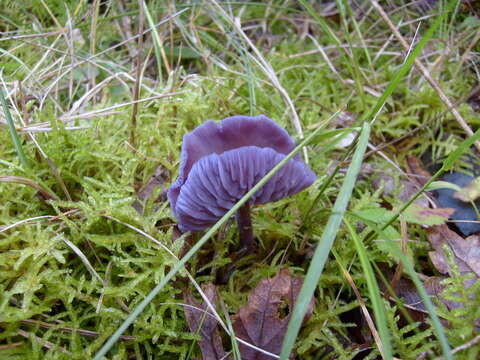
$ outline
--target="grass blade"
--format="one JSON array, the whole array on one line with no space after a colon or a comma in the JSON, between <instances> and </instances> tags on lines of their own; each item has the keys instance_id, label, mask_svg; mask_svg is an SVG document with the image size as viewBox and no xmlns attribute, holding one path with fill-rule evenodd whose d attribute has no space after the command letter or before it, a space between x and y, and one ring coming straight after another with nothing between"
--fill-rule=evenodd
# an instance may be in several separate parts
<instances>
[{"instance_id":1,"label":"grass blade","mask_svg":"<svg viewBox=\"0 0 480 360\"><path fill-rule=\"evenodd\" d=\"M359 141L338 196L323 234L316 249L294 308L282 346L280 357L281 360L287 360L292 350L309 303L316 288L342 220L348 204L367 146L370 133L370 124L364 123L359 139Z\"/></svg>"},{"instance_id":2,"label":"grass blade","mask_svg":"<svg viewBox=\"0 0 480 360\"><path fill-rule=\"evenodd\" d=\"M152 36L153 40L155 56L157 65L158 77L158 81L161 87L163 82L162 67L162 41L160 37L154 21L148 7L143 0L142 3L149 26L152 32Z\"/></svg>"},{"instance_id":3,"label":"grass blade","mask_svg":"<svg viewBox=\"0 0 480 360\"><path fill-rule=\"evenodd\" d=\"M2 105L10 134L11 137L21 164L26 170L28 167L28 162L23 150L21 142L19 138L9 110L6 101L4 94L3 89L0 89L0 101Z\"/></svg>"},{"instance_id":4,"label":"grass blade","mask_svg":"<svg viewBox=\"0 0 480 360\"><path fill-rule=\"evenodd\" d=\"M261 188L264 184L304 147L324 128L320 127L307 137L291 152L281 161L266 175L248 192L214 225L205 233L202 237L179 261L159 283L137 306L127 318L107 341L95 356L93 360L100 360L109 350L115 343L123 333L133 322L162 289L184 266L190 259L210 238L221 226L239 210L242 205L246 203L251 196ZM340 111L339 109L332 117L337 116Z\"/></svg>"},{"instance_id":5,"label":"grass blade","mask_svg":"<svg viewBox=\"0 0 480 360\"><path fill-rule=\"evenodd\" d=\"M355 246L360 259L368 289L370 298L374 312L375 318L383 349L379 349L385 359L392 359L392 349L390 337L390 333L388 329L384 303L373 271L367 251L364 245L358 237L356 232L347 220L345 223L353 240Z\"/></svg>"}]
</instances>

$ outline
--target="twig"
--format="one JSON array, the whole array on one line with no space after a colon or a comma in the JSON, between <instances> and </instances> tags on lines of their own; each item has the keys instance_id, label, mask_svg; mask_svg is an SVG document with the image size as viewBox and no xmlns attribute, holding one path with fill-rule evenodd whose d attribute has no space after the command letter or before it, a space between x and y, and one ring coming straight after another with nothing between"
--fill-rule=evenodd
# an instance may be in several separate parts
<instances>
[{"instance_id":1,"label":"twig","mask_svg":"<svg viewBox=\"0 0 480 360\"><path fill-rule=\"evenodd\" d=\"M66 349L51 342L44 340L41 338L23 330L20 329L16 332L21 336L28 339L32 339L32 338L39 342L44 347L50 349L57 349L63 353L67 354L72 357L72 353L67 350Z\"/></svg>"},{"instance_id":2,"label":"twig","mask_svg":"<svg viewBox=\"0 0 480 360\"><path fill-rule=\"evenodd\" d=\"M19 347L25 344L23 343L25 342L17 342L8 344L2 345L0 345L0 351L7 350Z\"/></svg>"},{"instance_id":3,"label":"twig","mask_svg":"<svg viewBox=\"0 0 480 360\"><path fill-rule=\"evenodd\" d=\"M37 38L41 38L53 36L66 32L68 30L65 28L61 28L61 29L49 32L43 33L30 34L20 35L16 35L8 36L1 38L0 37L0 41L7 41L23 39Z\"/></svg>"},{"instance_id":4,"label":"twig","mask_svg":"<svg viewBox=\"0 0 480 360\"><path fill-rule=\"evenodd\" d=\"M454 354L461 351L471 347L479 343L480 343L480 335L477 335L476 337L469 341L457 347L452 350L452 354Z\"/></svg>"},{"instance_id":5,"label":"twig","mask_svg":"<svg viewBox=\"0 0 480 360\"><path fill-rule=\"evenodd\" d=\"M47 189L41 185L28 178L15 176L0 176L0 182L11 183L16 183L32 187L33 188L39 192L45 199L50 200L59 200L57 196L52 192Z\"/></svg>"},{"instance_id":6,"label":"twig","mask_svg":"<svg viewBox=\"0 0 480 360\"><path fill-rule=\"evenodd\" d=\"M372 335L379 351L383 358L385 358L383 349L383 345L377 330L376 329L374 322L366 307L365 301L364 301L349 272L343 266L338 260L337 263L340 267L346 280L347 280L355 294L359 303L361 309L366 321Z\"/></svg>"},{"instance_id":7,"label":"twig","mask_svg":"<svg viewBox=\"0 0 480 360\"><path fill-rule=\"evenodd\" d=\"M50 215L44 215L42 216L34 217L21 220L9 225L0 226L0 233L4 232L21 224L26 223L31 223L35 224L35 220L46 219L54 217Z\"/></svg>"}]
</instances>

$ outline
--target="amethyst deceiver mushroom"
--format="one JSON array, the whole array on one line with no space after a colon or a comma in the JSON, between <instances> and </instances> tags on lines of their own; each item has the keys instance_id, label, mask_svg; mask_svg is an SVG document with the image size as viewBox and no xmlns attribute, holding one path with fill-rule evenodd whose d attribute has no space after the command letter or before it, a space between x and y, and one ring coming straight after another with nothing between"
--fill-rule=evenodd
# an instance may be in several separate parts
<instances>
[{"instance_id":1,"label":"amethyst deceiver mushroom","mask_svg":"<svg viewBox=\"0 0 480 360\"><path fill-rule=\"evenodd\" d=\"M172 210L178 221L180 231L201 231L217 222L222 216L279 162L294 149L295 143L286 131L266 116L260 115L255 117L235 116L226 118L219 123L209 120L184 136L181 155L179 176L167 192ZM242 247L248 249L253 246L253 235L250 217L250 206L276 201L299 192L312 184L317 177L297 154L280 169L265 185L261 187L236 214Z\"/></svg>"}]
</instances>

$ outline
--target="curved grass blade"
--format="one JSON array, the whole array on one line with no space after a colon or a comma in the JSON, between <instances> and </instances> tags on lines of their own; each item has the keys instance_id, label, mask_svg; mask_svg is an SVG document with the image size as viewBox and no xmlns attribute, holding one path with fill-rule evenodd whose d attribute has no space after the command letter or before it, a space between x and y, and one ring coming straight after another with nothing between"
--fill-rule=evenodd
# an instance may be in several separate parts
<instances>
[{"instance_id":1,"label":"curved grass blade","mask_svg":"<svg viewBox=\"0 0 480 360\"><path fill-rule=\"evenodd\" d=\"M201 237L193 247L189 250L160 282L137 306L114 333L107 341L95 356L93 360L100 360L116 342L123 333L141 313L145 308L163 288L184 266L190 259L210 238L221 226L239 210L242 205L246 203L251 196L256 192L290 160L318 134L324 127L319 127L302 141L300 144L281 161L248 192L214 225ZM336 117L340 112L340 110L331 116Z\"/></svg>"},{"instance_id":2,"label":"curved grass blade","mask_svg":"<svg viewBox=\"0 0 480 360\"><path fill-rule=\"evenodd\" d=\"M282 346L280 357L281 360L287 360L292 350L309 303L316 288L332 246L348 204L367 147L370 133L370 124L364 123L359 139L357 147L353 155L352 161L349 167L333 209L322 236L316 249L294 308Z\"/></svg>"}]
</instances>

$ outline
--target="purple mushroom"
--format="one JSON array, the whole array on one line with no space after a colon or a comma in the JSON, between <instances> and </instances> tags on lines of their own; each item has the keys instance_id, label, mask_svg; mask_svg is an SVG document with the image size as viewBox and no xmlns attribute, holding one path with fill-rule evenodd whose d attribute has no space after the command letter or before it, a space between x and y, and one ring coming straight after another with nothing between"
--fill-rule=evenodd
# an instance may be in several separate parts
<instances>
[{"instance_id":1,"label":"purple mushroom","mask_svg":"<svg viewBox=\"0 0 480 360\"><path fill-rule=\"evenodd\" d=\"M179 176L169 190L168 195L172 210L177 219L181 231L200 231L212 225L218 220L263 177L295 147L295 143L286 131L266 116L260 115L255 117L241 116L228 117L218 124L211 119L184 136L181 155ZM298 154L280 169L264 186L260 188L238 212L236 217L240 233L242 248L251 249L253 245L253 234L250 216L250 205L263 204L281 199L299 192L312 184L316 178L315 174L305 165Z\"/></svg>"}]
</instances>

